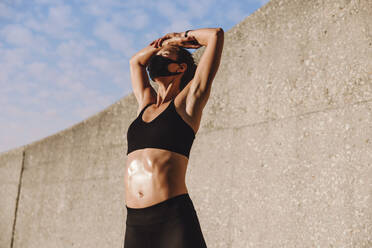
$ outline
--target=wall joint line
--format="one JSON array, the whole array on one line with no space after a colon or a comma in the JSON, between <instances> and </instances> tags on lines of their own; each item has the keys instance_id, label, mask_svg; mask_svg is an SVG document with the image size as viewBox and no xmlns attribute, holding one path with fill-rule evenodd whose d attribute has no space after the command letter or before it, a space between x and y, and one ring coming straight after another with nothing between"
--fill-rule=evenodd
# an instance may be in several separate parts
<instances>
[{"instance_id":1,"label":"wall joint line","mask_svg":"<svg viewBox=\"0 0 372 248\"><path fill-rule=\"evenodd\" d=\"M25 156L25 150L23 150L22 155L22 162L20 176L19 175L18 191L16 201L15 211L14 216L14 220L12 230L12 234L10 248L13 248L14 244L14 240L16 224L17 219L18 209L20 194L22 182L23 172L24 168Z\"/></svg>"}]
</instances>

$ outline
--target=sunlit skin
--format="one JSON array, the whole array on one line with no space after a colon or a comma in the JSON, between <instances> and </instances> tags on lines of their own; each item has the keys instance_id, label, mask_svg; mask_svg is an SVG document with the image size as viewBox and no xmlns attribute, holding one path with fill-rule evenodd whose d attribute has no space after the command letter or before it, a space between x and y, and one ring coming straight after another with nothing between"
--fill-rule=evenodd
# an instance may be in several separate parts
<instances>
[{"instance_id":1,"label":"sunlit skin","mask_svg":"<svg viewBox=\"0 0 372 248\"><path fill-rule=\"evenodd\" d=\"M125 175L125 197L127 206L133 208L144 208L166 200L174 196L188 192L185 181L188 159L187 157L181 154L162 149L154 148L146 148L131 152L127 157ZM159 85L157 98L157 102L147 108L144 112L142 118L144 122L149 122L154 119L166 109L173 98L176 107L176 111L186 123L190 125L196 134L200 124L201 115L195 116L191 118L189 113L186 112L185 105L185 94L180 94L179 85L183 73L173 76L155 78L155 82ZM157 54L177 60L177 55L171 46L164 46L164 48L158 51ZM184 72L188 68L186 64L177 65L173 63L168 66L168 70L173 72L178 71Z\"/></svg>"}]
</instances>

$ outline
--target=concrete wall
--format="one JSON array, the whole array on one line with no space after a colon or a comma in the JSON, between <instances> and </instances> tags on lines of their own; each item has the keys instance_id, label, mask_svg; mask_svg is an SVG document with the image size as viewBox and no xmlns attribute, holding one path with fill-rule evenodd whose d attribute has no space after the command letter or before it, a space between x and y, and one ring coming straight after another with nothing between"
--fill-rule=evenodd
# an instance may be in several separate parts
<instances>
[{"instance_id":1,"label":"concrete wall","mask_svg":"<svg viewBox=\"0 0 372 248\"><path fill-rule=\"evenodd\" d=\"M216 76L209 101L204 111L200 128L191 151L186 183L198 214L208 247L225 248L266 247L372 247L372 33L372 4L370 0L284 0L273 0L230 30L225 30L225 45L220 69ZM136 115L137 103L132 93L98 114L61 132L31 144L0 154L0 248L81 247L123 247L126 214L123 176L126 159L126 130ZM200 49L194 55L199 59L204 49Z\"/></svg>"}]
</instances>

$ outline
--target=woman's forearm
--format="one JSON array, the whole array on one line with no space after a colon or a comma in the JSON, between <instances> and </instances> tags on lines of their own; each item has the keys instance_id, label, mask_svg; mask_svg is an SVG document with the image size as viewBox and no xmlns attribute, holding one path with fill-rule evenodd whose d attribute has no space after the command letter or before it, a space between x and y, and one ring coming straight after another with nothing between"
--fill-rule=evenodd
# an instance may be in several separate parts
<instances>
[{"instance_id":1,"label":"woman's forearm","mask_svg":"<svg viewBox=\"0 0 372 248\"><path fill-rule=\"evenodd\" d=\"M215 36L218 32L223 32L223 29L221 28L200 28L202 29L198 29L192 30L188 32L188 36L194 36L198 43L203 46L207 46L208 45L208 41L211 37ZM183 38L185 34L185 32L182 32L181 34Z\"/></svg>"},{"instance_id":2,"label":"woman's forearm","mask_svg":"<svg viewBox=\"0 0 372 248\"><path fill-rule=\"evenodd\" d=\"M152 55L154 54L161 49L163 48L161 47L155 48L154 46L150 45L148 45L148 46L144 48L131 57L130 61L131 63L135 62L140 64L144 66L147 66L147 64Z\"/></svg>"}]
</instances>

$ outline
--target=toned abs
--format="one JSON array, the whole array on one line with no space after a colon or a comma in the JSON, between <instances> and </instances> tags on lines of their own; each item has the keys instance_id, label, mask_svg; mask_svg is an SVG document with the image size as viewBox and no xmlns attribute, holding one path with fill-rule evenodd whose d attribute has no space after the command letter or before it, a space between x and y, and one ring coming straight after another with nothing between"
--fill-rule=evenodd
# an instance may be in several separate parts
<instances>
[{"instance_id":1,"label":"toned abs","mask_svg":"<svg viewBox=\"0 0 372 248\"><path fill-rule=\"evenodd\" d=\"M146 148L131 152L127 158L125 174L125 190L126 206L133 208L144 208L166 200L173 196L179 195L184 193L188 193L185 181L186 169L187 171L188 158L180 154L163 149L151 148Z\"/></svg>"}]
</instances>

